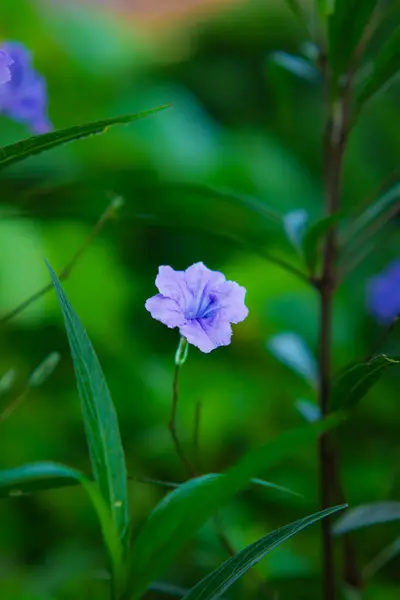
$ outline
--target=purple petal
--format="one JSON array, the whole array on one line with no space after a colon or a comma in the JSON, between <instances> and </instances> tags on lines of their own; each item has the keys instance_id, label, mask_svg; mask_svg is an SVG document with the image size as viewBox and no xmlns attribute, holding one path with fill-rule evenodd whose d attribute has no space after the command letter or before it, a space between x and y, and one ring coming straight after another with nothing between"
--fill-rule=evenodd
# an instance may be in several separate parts
<instances>
[{"instance_id":1,"label":"purple petal","mask_svg":"<svg viewBox=\"0 0 400 600\"><path fill-rule=\"evenodd\" d=\"M0 49L0 84L7 83L11 78L11 72L9 67L14 62L9 55L4 49Z\"/></svg>"},{"instance_id":2,"label":"purple petal","mask_svg":"<svg viewBox=\"0 0 400 600\"><path fill-rule=\"evenodd\" d=\"M186 314L188 318L202 318L205 312L207 312L215 305L216 301L215 295L211 296L211 290L216 288L225 281L225 277L222 273L208 269L202 262L194 264L185 271L185 279L189 295L189 300L186 305Z\"/></svg>"},{"instance_id":3,"label":"purple petal","mask_svg":"<svg viewBox=\"0 0 400 600\"><path fill-rule=\"evenodd\" d=\"M204 353L208 353L220 346L225 346L230 344L232 334L232 330L229 323L221 319L210 319L192 320L187 322L182 326L180 328L180 332L188 341L188 342L197 347Z\"/></svg>"},{"instance_id":4,"label":"purple petal","mask_svg":"<svg viewBox=\"0 0 400 600\"><path fill-rule=\"evenodd\" d=\"M392 278L393 270L371 279L369 284L368 293L368 301L371 312L377 320L384 324L389 324L396 316L400 315L400 273L396 274Z\"/></svg>"},{"instance_id":5,"label":"purple petal","mask_svg":"<svg viewBox=\"0 0 400 600\"><path fill-rule=\"evenodd\" d=\"M152 317L166 325L170 328L178 327L184 324L185 318L177 302L160 294L158 294L147 300L144 307L151 313Z\"/></svg>"},{"instance_id":6,"label":"purple petal","mask_svg":"<svg viewBox=\"0 0 400 600\"><path fill-rule=\"evenodd\" d=\"M243 301L245 301L246 289L235 282L227 281L220 285L214 292L218 300L216 310L223 319L232 323L238 323L244 320L248 314L248 309Z\"/></svg>"},{"instance_id":7,"label":"purple petal","mask_svg":"<svg viewBox=\"0 0 400 600\"><path fill-rule=\"evenodd\" d=\"M178 304L183 311L190 300L190 296L188 292L183 271L176 271L169 266L160 266L155 282L158 289L163 296L173 299Z\"/></svg>"}]
</instances>

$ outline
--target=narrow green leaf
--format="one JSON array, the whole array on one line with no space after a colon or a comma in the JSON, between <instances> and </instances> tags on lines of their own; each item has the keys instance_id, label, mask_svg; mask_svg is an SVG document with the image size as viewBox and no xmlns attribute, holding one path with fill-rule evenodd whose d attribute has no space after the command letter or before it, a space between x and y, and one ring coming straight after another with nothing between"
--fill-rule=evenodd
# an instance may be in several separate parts
<instances>
[{"instance_id":1,"label":"narrow green leaf","mask_svg":"<svg viewBox=\"0 0 400 600\"><path fill-rule=\"evenodd\" d=\"M300 209L291 212L285 215L283 222L285 231L288 238L291 243L297 251L301 251L302 247L303 239L305 231L306 231L309 218L307 211Z\"/></svg>"},{"instance_id":2,"label":"narrow green leaf","mask_svg":"<svg viewBox=\"0 0 400 600\"><path fill-rule=\"evenodd\" d=\"M328 23L329 59L333 71L336 77L347 71L354 52L362 38L366 27L370 21L378 0L335 0L334 9L329 18Z\"/></svg>"},{"instance_id":3,"label":"narrow green leaf","mask_svg":"<svg viewBox=\"0 0 400 600\"><path fill-rule=\"evenodd\" d=\"M359 241L360 236L370 238L379 228L385 224L388 219L400 209L400 183L397 182L374 201L357 217L349 227L345 234L348 239L348 246L350 247Z\"/></svg>"},{"instance_id":4,"label":"narrow green leaf","mask_svg":"<svg viewBox=\"0 0 400 600\"><path fill-rule=\"evenodd\" d=\"M155 582L149 586L149 590L164 594L169 596L183 598L188 592L188 590L179 586L165 582L159 581L161 582Z\"/></svg>"},{"instance_id":5,"label":"narrow green leaf","mask_svg":"<svg viewBox=\"0 0 400 600\"><path fill-rule=\"evenodd\" d=\"M11 390L15 383L16 379L17 373L15 369L10 369L4 373L0 379L0 396L5 395Z\"/></svg>"},{"instance_id":6,"label":"narrow green leaf","mask_svg":"<svg viewBox=\"0 0 400 600\"><path fill-rule=\"evenodd\" d=\"M395 366L400 364L400 359L396 358L391 358L385 355L379 355L364 363L353 364L342 372L338 376L333 382L331 396L331 410L347 410L355 407L375 384L379 380L383 373L388 367Z\"/></svg>"},{"instance_id":7,"label":"narrow green leaf","mask_svg":"<svg viewBox=\"0 0 400 600\"><path fill-rule=\"evenodd\" d=\"M319 79L319 73L315 68L306 58L280 51L276 51L269 55L269 61L279 66L299 78L313 83Z\"/></svg>"},{"instance_id":8,"label":"narrow green leaf","mask_svg":"<svg viewBox=\"0 0 400 600\"><path fill-rule=\"evenodd\" d=\"M280 528L265 536L248 546L226 561L218 568L201 580L198 584L194 586L184 598L184 600L218 600L224 592L240 578L251 568L264 558L267 554L273 550L278 546L302 530L320 520L340 510L343 510L348 505L343 505L324 510Z\"/></svg>"},{"instance_id":9,"label":"narrow green leaf","mask_svg":"<svg viewBox=\"0 0 400 600\"><path fill-rule=\"evenodd\" d=\"M339 221L343 215L335 214L324 218L311 225L304 234L302 242L302 249L305 261L309 269L311 274L314 274L318 265L322 250L322 246L324 239L327 234Z\"/></svg>"},{"instance_id":10,"label":"narrow green leaf","mask_svg":"<svg viewBox=\"0 0 400 600\"><path fill-rule=\"evenodd\" d=\"M272 337L267 343L267 347L272 354L281 362L287 366L296 373L301 376L313 387L317 387L318 377L318 371L316 359L313 355L303 339L298 335L292 332L287 332Z\"/></svg>"},{"instance_id":11,"label":"narrow green leaf","mask_svg":"<svg viewBox=\"0 0 400 600\"><path fill-rule=\"evenodd\" d=\"M28 491L37 490L45 487L47 482L59 480L62 485L79 483L88 494L99 519L102 530L104 540L106 544L114 570L118 573L121 564L122 550L117 531L108 508L96 485L90 481L79 471L63 465L51 462L42 462L23 465L16 468L0 471L0 495L18 496Z\"/></svg>"},{"instance_id":12,"label":"narrow green leaf","mask_svg":"<svg viewBox=\"0 0 400 600\"><path fill-rule=\"evenodd\" d=\"M51 352L42 362L31 374L28 381L28 387L38 387L44 384L46 381L52 374L56 368L60 361L61 355L57 352Z\"/></svg>"},{"instance_id":13,"label":"narrow green leaf","mask_svg":"<svg viewBox=\"0 0 400 600\"><path fill-rule=\"evenodd\" d=\"M349 510L339 519L335 523L333 530L336 535L342 535L364 527L388 522L396 520L400 520L400 502L388 501L362 505Z\"/></svg>"},{"instance_id":14,"label":"narrow green leaf","mask_svg":"<svg viewBox=\"0 0 400 600\"><path fill-rule=\"evenodd\" d=\"M383 91L389 86L400 71L400 25L391 35L384 44L382 48L378 51L372 62L370 73L360 84L356 99L358 110L360 110L379 93Z\"/></svg>"},{"instance_id":15,"label":"narrow green leaf","mask_svg":"<svg viewBox=\"0 0 400 600\"><path fill-rule=\"evenodd\" d=\"M135 114L130 114L76 126L32 137L5 147L0 148L0 170L10 165L24 160L32 156L64 144L96 134L104 133L109 127L120 124L128 124L166 109L170 105L166 105Z\"/></svg>"},{"instance_id":16,"label":"narrow green leaf","mask_svg":"<svg viewBox=\"0 0 400 600\"><path fill-rule=\"evenodd\" d=\"M156 580L163 571L168 567L185 544L194 536L204 523L208 520L237 493L247 487L250 480L261 476L266 470L297 451L299 447L307 443L313 443L322 432L338 424L341 418L325 420L294 431L287 432L265 445L250 452L224 475L207 475L190 480L166 496L150 514L133 544L129 577L129 592L125 598L139 599L152 581Z\"/></svg>"},{"instance_id":17,"label":"narrow green leaf","mask_svg":"<svg viewBox=\"0 0 400 600\"><path fill-rule=\"evenodd\" d=\"M75 370L92 467L93 475L108 506L115 524L123 547L127 551L130 530L129 521L126 467L116 412L98 359L87 334L78 317L74 311L54 271L48 266L51 276L63 314Z\"/></svg>"}]
</instances>

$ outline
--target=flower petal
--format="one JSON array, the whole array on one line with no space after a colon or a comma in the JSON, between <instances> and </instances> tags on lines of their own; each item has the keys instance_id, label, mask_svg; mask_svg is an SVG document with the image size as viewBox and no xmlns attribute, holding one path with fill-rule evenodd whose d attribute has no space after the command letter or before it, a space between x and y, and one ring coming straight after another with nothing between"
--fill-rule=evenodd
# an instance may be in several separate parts
<instances>
[{"instance_id":1,"label":"flower petal","mask_svg":"<svg viewBox=\"0 0 400 600\"><path fill-rule=\"evenodd\" d=\"M225 277L222 273L208 269L202 262L198 262L187 269L184 274L190 300L186 306L186 314L188 318L202 318L204 312L208 309L210 303L215 304L215 298L211 299L210 290L216 287L225 281Z\"/></svg>"},{"instance_id":2,"label":"flower petal","mask_svg":"<svg viewBox=\"0 0 400 600\"><path fill-rule=\"evenodd\" d=\"M245 301L246 289L235 282L231 281L226 281L217 287L213 294L215 294L218 300L215 310L223 319L232 323L238 323L244 320L247 316L249 311L244 302Z\"/></svg>"},{"instance_id":3,"label":"flower petal","mask_svg":"<svg viewBox=\"0 0 400 600\"><path fill-rule=\"evenodd\" d=\"M176 302L183 311L184 311L187 304L190 300L190 295L187 289L184 271L176 271L169 266L160 266L155 282L158 289L163 296L170 298Z\"/></svg>"},{"instance_id":4,"label":"flower petal","mask_svg":"<svg viewBox=\"0 0 400 600\"><path fill-rule=\"evenodd\" d=\"M204 353L208 353L220 346L228 346L231 340L232 332L230 324L222 319L216 318L218 319L204 319L198 320L196 319L188 321L182 326L180 326L180 333L193 345L197 347Z\"/></svg>"},{"instance_id":5,"label":"flower petal","mask_svg":"<svg viewBox=\"0 0 400 600\"><path fill-rule=\"evenodd\" d=\"M158 294L148 299L145 304L145 308L150 312L153 318L161 322L171 328L178 327L184 324L185 318L177 302L160 294Z\"/></svg>"}]
</instances>

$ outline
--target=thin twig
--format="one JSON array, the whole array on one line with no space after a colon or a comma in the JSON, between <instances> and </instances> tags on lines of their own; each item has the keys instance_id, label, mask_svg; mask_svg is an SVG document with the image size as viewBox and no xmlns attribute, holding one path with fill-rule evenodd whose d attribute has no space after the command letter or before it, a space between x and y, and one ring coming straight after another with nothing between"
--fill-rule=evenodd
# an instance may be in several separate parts
<instances>
[{"instance_id":1,"label":"thin twig","mask_svg":"<svg viewBox=\"0 0 400 600\"><path fill-rule=\"evenodd\" d=\"M201 416L201 412L202 406L200 401L197 401L195 409L195 415L193 437L194 457L194 461L197 469L200 470L200 436Z\"/></svg>"},{"instance_id":2,"label":"thin twig","mask_svg":"<svg viewBox=\"0 0 400 600\"><path fill-rule=\"evenodd\" d=\"M67 279L81 257L97 236L101 231L106 223L114 216L116 211L122 204L122 199L119 197L115 197L101 216L91 232L80 247L60 273L59 276L60 281L63 281ZM37 292L32 295L15 308L0 318L0 327L19 314L29 306L52 290L54 289L51 283L45 286Z\"/></svg>"},{"instance_id":3,"label":"thin twig","mask_svg":"<svg viewBox=\"0 0 400 600\"><path fill-rule=\"evenodd\" d=\"M6 420L20 407L26 398L29 390L28 385L17 397L14 401L9 404L0 414L0 424Z\"/></svg>"},{"instance_id":4,"label":"thin twig","mask_svg":"<svg viewBox=\"0 0 400 600\"><path fill-rule=\"evenodd\" d=\"M177 362L175 365L172 389L172 396L171 413L169 423L169 428L176 452L190 477L196 476L196 471L186 456L180 441L177 431L176 421L179 396L179 380L180 366Z\"/></svg>"}]
</instances>

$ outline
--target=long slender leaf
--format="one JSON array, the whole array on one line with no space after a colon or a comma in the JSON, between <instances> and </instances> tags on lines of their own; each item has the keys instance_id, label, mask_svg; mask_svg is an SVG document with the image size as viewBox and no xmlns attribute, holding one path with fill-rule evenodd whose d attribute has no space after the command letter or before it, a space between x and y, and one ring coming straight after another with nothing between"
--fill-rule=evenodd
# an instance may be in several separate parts
<instances>
[{"instance_id":1,"label":"long slender leaf","mask_svg":"<svg viewBox=\"0 0 400 600\"><path fill-rule=\"evenodd\" d=\"M48 266L64 318L76 375L87 439L91 460L93 475L108 506L118 532L123 547L127 551L130 530L129 521L126 467L116 412L98 359L87 334L78 317L74 311L54 271Z\"/></svg>"},{"instance_id":2,"label":"long slender leaf","mask_svg":"<svg viewBox=\"0 0 400 600\"><path fill-rule=\"evenodd\" d=\"M331 395L331 410L338 410L354 408L368 392L380 378L385 370L389 367L395 366L400 364L400 359L396 358L391 358L385 355L381 355L371 359L370 361L353 365L346 369L334 380Z\"/></svg>"},{"instance_id":3,"label":"long slender leaf","mask_svg":"<svg viewBox=\"0 0 400 600\"><path fill-rule=\"evenodd\" d=\"M340 422L340 418L312 424L298 430L288 432L265 445L250 452L223 476L207 475L190 480L166 496L151 513L133 544L129 577L129 589L125 598L139 599L151 582L157 579L173 560L182 547L191 539L206 521L231 499L235 494L247 487L250 479L260 476L269 468L294 453L303 445L314 441L319 434Z\"/></svg>"},{"instance_id":4,"label":"long slender leaf","mask_svg":"<svg viewBox=\"0 0 400 600\"><path fill-rule=\"evenodd\" d=\"M10 496L18 496L28 491L45 487L46 482L59 480L62 485L79 483L88 494L99 519L103 535L114 570L118 572L121 563L122 549L116 528L110 512L102 496L95 483L90 481L80 472L67 466L51 462L41 462L24 465L20 467L0 471L0 493Z\"/></svg>"},{"instance_id":5,"label":"long slender leaf","mask_svg":"<svg viewBox=\"0 0 400 600\"><path fill-rule=\"evenodd\" d=\"M166 105L135 114L130 114L89 123L32 137L5 147L0 148L0 170L10 165L24 160L32 156L70 142L105 132L109 127L120 124L128 124L166 109L170 105Z\"/></svg>"},{"instance_id":6,"label":"long slender leaf","mask_svg":"<svg viewBox=\"0 0 400 600\"><path fill-rule=\"evenodd\" d=\"M360 85L357 97L357 104L358 110L361 110L366 104L369 101L380 92L384 90L391 84L393 80L400 72L400 25L390 36L376 55L373 61L370 73Z\"/></svg>"},{"instance_id":7,"label":"long slender leaf","mask_svg":"<svg viewBox=\"0 0 400 600\"><path fill-rule=\"evenodd\" d=\"M333 13L329 16L328 25L329 51L329 58L333 72L337 77L346 71L356 48L362 38L364 32L372 16L378 0L336 0Z\"/></svg>"},{"instance_id":8,"label":"long slender leaf","mask_svg":"<svg viewBox=\"0 0 400 600\"><path fill-rule=\"evenodd\" d=\"M341 505L319 512L278 529L260 539L248 546L226 561L218 568L204 578L190 590L188 594L184 596L184 600L218 600L225 591L270 552L278 546L310 525L340 510L344 509L348 505Z\"/></svg>"},{"instance_id":9,"label":"long slender leaf","mask_svg":"<svg viewBox=\"0 0 400 600\"><path fill-rule=\"evenodd\" d=\"M400 520L400 502L385 501L362 505L347 511L335 524L334 529L334 533L338 535L345 534L363 527L379 524L395 520Z\"/></svg>"}]
</instances>

